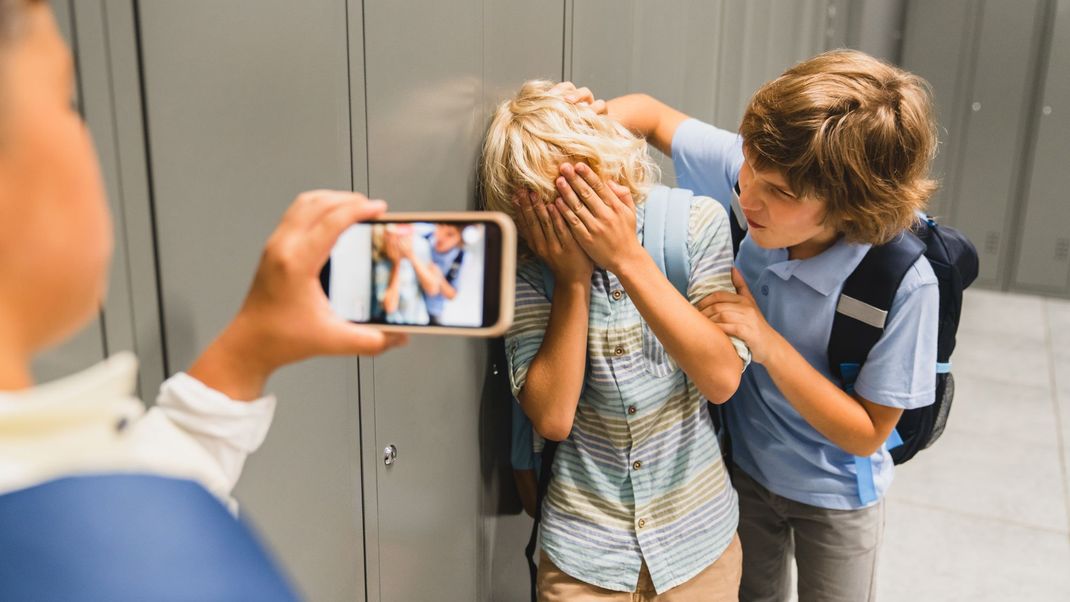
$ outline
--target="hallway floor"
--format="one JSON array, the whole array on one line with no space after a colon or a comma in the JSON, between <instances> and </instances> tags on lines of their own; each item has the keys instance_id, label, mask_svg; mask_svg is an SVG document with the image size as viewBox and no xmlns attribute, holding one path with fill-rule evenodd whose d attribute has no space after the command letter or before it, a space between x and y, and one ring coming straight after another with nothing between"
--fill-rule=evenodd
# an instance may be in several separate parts
<instances>
[{"instance_id":1,"label":"hallway floor","mask_svg":"<svg viewBox=\"0 0 1070 602\"><path fill-rule=\"evenodd\" d=\"M883 601L1045 601L1070 600L1070 413L1070 301L981 290L967 291L953 366L957 389L949 424L941 440L899 469L888 498L885 545L879 571L879 599Z\"/></svg>"}]
</instances>

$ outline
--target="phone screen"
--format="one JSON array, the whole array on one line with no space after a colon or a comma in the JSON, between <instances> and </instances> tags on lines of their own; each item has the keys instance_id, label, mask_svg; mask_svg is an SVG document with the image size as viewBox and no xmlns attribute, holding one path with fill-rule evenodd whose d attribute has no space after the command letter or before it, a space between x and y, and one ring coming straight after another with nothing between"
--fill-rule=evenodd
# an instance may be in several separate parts
<instances>
[{"instance_id":1,"label":"phone screen","mask_svg":"<svg viewBox=\"0 0 1070 602\"><path fill-rule=\"evenodd\" d=\"M435 326L479 328L494 324L498 319L501 231L495 222L423 221L391 221L356 224L342 233L333 250L321 277L331 305L337 314L352 322L418 326Z\"/></svg>"}]
</instances>

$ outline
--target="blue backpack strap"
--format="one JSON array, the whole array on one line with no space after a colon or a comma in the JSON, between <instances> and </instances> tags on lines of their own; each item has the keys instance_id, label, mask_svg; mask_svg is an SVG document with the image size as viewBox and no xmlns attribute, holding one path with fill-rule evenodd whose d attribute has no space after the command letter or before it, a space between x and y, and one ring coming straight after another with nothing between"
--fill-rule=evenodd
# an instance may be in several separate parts
<instances>
[{"instance_id":1,"label":"blue backpack strap","mask_svg":"<svg viewBox=\"0 0 1070 602\"><path fill-rule=\"evenodd\" d=\"M138 474L112 474L63 478L0 496L0 600L67 600L119 602L153 600L241 600L292 601L298 598L250 530L199 484L186 480Z\"/></svg>"},{"instance_id":2,"label":"blue backpack strap","mask_svg":"<svg viewBox=\"0 0 1070 602\"><path fill-rule=\"evenodd\" d=\"M669 206L666 216L663 247L665 255L666 275L669 280L680 293L686 298L690 279L690 263L687 248L687 243L690 212L693 196L690 190L676 188L670 191Z\"/></svg>"},{"instance_id":3,"label":"blue backpack strap","mask_svg":"<svg viewBox=\"0 0 1070 602\"><path fill-rule=\"evenodd\" d=\"M882 335L887 317L902 279L910 268L924 253L926 245L911 232L905 231L890 242L870 249L844 283L838 302L830 334L827 354L832 374L839 380L842 388L850 394L854 393L854 384L869 353ZM870 457L855 457L859 495L863 505L877 500ZM903 442L894 430L886 444L890 450Z\"/></svg>"},{"instance_id":4,"label":"blue backpack strap","mask_svg":"<svg viewBox=\"0 0 1070 602\"><path fill-rule=\"evenodd\" d=\"M686 246L691 206L693 198L691 191L683 189L670 189L659 184L650 190L645 201L645 216L643 234L643 246L652 257L659 268L678 291L686 298L690 276L690 261Z\"/></svg>"},{"instance_id":5,"label":"blue backpack strap","mask_svg":"<svg viewBox=\"0 0 1070 602\"><path fill-rule=\"evenodd\" d=\"M670 189L661 185L655 185L648 193L644 202L645 208L645 213L642 242L644 247L662 273L667 273L664 247L667 215L669 208Z\"/></svg>"}]
</instances>

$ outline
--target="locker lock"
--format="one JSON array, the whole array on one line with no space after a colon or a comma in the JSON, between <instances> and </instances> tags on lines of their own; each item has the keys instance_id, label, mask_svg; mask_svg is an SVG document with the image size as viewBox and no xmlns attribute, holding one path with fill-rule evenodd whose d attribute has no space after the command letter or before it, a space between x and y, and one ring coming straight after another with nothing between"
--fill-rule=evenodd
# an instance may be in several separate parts
<instances>
[{"instance_id":1,"label":"locker lock","mask_svg":"<svg viewBox=\"0 0 1070 602\"><path fill-rule=\"evenodd\" d=\"M391 466L396 462L397 456L397 449L395 445L391 444L384 447L384 464L387 466Z\"/></svg>"}]
</instances>

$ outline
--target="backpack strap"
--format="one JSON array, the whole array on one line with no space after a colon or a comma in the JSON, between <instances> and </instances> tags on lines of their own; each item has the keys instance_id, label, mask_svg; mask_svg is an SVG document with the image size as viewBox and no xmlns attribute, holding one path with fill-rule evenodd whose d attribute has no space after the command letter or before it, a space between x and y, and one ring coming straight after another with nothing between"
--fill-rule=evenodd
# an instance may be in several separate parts
<instances>
[{"instance_id":1,"label":"backpack strap","mask_svg":"<svg viewBox=\"0 0 1070 602\"><path fill-rule=\"evenodd\" d=\"M925 251L925 244L910 231L905 231L887 244L872 247L845 281L837 305L830 334L827 354L832 374L840 381L840 385L848 394L853 394L855 382L868 355L883 333L887 317L903 277ZM861 502L866 505L877 499L870 457L855 456L856 477ZM890 450L903 442L894 429L886 445Z\"/></svg>"},{"instance_id":2,"label":"backpack strap","mask_svg":"<svg viewBox=\"0 0 1070 602\"><path fill-rule=\"evenodd\" d=\"M643 234L643 246L676 289L686 298L690 275L690 263L686 245L693 194L687 189L670 189L659 184L650 190L645 201L645 218Z\"/></svg>"}]
</instances>

